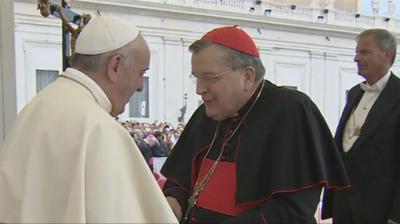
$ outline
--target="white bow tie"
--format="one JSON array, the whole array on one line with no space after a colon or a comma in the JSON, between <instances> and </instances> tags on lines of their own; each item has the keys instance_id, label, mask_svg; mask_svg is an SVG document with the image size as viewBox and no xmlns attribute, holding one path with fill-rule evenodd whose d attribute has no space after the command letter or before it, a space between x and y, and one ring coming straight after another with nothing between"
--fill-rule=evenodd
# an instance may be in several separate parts
<instances>
[{"instance_id":1,"label":"white bow tie","mask_svg":"<svg viewBox=\"0 0 400 224\"><path fill-rule=\"evenodd\" d=\"M376 84L375 84L371 86L368 84L364 83L360 83L360 85L361 89L365 91L366 92L379 92L380 90L379 86Z\"/></svg>"}]
</instances>

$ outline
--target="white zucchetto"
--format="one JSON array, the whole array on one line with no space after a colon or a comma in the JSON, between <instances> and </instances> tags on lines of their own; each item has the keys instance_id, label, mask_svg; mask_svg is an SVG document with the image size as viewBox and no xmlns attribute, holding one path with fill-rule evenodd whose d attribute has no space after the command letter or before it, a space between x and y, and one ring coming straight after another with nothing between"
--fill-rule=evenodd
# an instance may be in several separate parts
<instances>
[{"instance_id":1,"label":"white zucchetto","mask_svg":"<svg viewBox=\"0 0 400 224\"><path fill-rule=\"evenodd\" d=\"M90 55L95 55L110 52L118 49L124 46L135 39L138 35L139 31L134 24L129 24L123 21L111 16L102 15L90 20L80 33L77 39L76 45L75 52L79 54Z\"/></svg>"}]
</instances>

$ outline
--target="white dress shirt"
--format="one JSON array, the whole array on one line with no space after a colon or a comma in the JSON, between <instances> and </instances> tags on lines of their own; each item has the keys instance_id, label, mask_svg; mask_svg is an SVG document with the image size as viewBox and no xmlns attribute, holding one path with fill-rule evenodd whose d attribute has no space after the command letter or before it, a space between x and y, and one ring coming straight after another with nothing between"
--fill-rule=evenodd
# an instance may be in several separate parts
<instances>
[{"instance_id":1,"label":"white dress shirt","mask_svg":"<svg viewBox=\"0 0 400 224\"><path fill-rule=\"evenodd\" d=\"M365 91L360 101L355 109L353 109L352 113L349 118L346 124L343 134L343 138L342 144L344 152L348 152L354 143L358 138L362 130L363 125L370 110L385 87L387 83L391 73L390 70L386 75L382 77L379 81L372 85L370 85L367 83L360 83L360 87Z\"/></svg>"}]
</instances>

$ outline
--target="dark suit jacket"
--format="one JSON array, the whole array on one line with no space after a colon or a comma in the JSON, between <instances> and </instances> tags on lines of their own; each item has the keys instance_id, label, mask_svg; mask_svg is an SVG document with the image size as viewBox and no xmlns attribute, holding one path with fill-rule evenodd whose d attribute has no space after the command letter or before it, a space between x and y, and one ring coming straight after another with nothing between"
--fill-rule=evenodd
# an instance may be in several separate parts
<instances>
[{"instance_id":1,"label":"dark suit jacket","mask_svg":"<svg viewBox=\"0 0 400 224\"><path fill-rule=\"evenodd\" d=\"M358 85L352 88L349 93L347 102L337 128L335 136L335 140L342 157L352 188L346 192L338 191L331 195L329 194L325 196L323 213L326 218L332 215L332 205L346 207L352 211L353 217L353 221L357 223L385 223L389 219L400 222L400 80L392 73L385 88L383 90L368 114L359 137L348 152L344 153L342 146L342 138L345 126L353 110L359 102L364 92ZM339 217L342 215L333 212L333 216Z\"/></svg>"}]
</instances>

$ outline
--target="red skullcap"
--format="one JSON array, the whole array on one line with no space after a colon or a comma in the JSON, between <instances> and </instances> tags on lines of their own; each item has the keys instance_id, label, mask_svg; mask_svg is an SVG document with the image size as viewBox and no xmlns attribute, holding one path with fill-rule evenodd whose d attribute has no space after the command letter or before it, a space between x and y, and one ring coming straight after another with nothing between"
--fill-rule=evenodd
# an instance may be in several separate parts
<instances>
[{"instance_id":1,"label":"red skullcap","mask_svg":"<svg viewBox=\"0 0 400 224\"><path fill-rule=\"evenodd\" d=\"M224 46L247 54L252 56L259 57L259 52L252 38L244 31L236 26L231 27L223 27L214 29L205 34L201 39L204 40L208 40L214 43L219 44Z\"/></svg>"}]
</instances>

